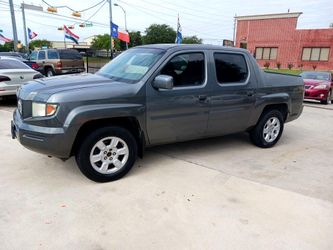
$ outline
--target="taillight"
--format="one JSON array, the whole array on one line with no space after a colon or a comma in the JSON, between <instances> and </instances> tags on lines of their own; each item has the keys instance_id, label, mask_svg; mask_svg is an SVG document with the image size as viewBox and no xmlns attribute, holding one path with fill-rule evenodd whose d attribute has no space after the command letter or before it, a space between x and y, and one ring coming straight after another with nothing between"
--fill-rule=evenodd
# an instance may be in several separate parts
<instances>
[{"instance_id":1,"label":"taillight","mask_svg":"<svg viewBox=\"0 0 333 250\"><path fill-rule=\"evenodd\" d=\"M38 68L38 64L36 63L32 63L31 68L33 69L37 69Z\"/></svg>"},{"instance_id":2,"label":"taillight","mask_svg":"<svg viewBox=\"0 0 333 250\"><path fill-rule=\"evenodd\" d=\"M11 79L9 77L0 75L0 82L7 81L11 81Z\"/></svg>"},{"instance_id":3,"label":"taillight","mask_svg":"<svg viewBox=\"0 0 333 250\"><path fill-rule=\"evenodd\" d=\"M62 68L62 62L60 61L56 63L56 67L58 68Z\"/></svg>"},{"instance_id":4,"label":"taillight","mask_svg":"<svg viewBox=\"0 0 333 250\"><path fill-rule=\"evenodd\" d=\"M45 77L41 74L37 74L35 75L34 75L33 79L37 79Z\"/></svg>"}]
</instances>

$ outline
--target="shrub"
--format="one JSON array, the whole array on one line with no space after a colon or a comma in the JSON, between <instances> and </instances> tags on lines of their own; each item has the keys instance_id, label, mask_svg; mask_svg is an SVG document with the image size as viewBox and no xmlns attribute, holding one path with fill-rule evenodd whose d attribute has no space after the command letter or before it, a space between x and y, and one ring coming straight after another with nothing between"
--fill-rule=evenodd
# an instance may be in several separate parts
<instances>
[{"instance_id":1,"label":"shrub","mask_svg":"<svg viewBox=\"0 0 333 250\"><path fill-rule=\"evenodd\" d=\"M265 62L264 66L267 70L269 68L270 64L270 62Z\"/></svg>"},{"instance_id":2,"label":"shrub","mask_svg":"<svg viewBox=\"0 0 333 250\"><path fill-rule=\"evenodd\" d=\"M318 65L314 65L312 66L313 70L316 70L317 66Z\"/></svg>"},{"instance_id":3,"label":"shrub","mask_svg":"<svg viewBox=\"0 0 333 250\"><path fill-rule=\"evenodd\" d=\"M281 63L279 62L276 63L278 69L282 68L281 67Z\"/></svg>"},{"instance_id":4,"label":"shrub","mask_svg":"<svg viewBox=\"0 0 333 250\"><path fill-rule=\"evenodd\" d=\"M288 63L288 69L291 70L294 66L292 63Z\"/></svg>"},{"instance_id":5,"label":"shrub","mask_svg":"<svg viewBox=\"0 0 333 250\"><path fill-rule=\"evenodd\" d=\"M298 68L302 70L304 65L303 64L299 64L298 67Z\"/></svg>"}]
</instances>

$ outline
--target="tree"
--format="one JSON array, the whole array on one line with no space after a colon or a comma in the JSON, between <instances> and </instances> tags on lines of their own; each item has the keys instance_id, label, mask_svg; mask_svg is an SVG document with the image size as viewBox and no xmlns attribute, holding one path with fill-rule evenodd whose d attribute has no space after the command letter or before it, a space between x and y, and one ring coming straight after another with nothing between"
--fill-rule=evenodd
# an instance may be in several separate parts
<instances>
[{"instance_id":1,"label":"tree","mask_svg":"<svg viewBox=\"0 0 333 250\"><path fill-rule=\"evenodd\" d=\"M0 51L2 52L6 52L13 51L14 49L14 43L12 40L11 42L7 42L2 45L0 43Z\"/></svg>"},{"instance_id":2,"label":"tree","mask_svg":"<svg viewBox=\"0 0 333 250\"><path fill-rule=\"evenodd\" d=\"M130 38L130 40L129 47L133 47L138 46L143 44L141 32L139 31L135 31L137 32L129 32Z\"/></svg>"},{"instance_id":3,"label":"tree","mask_svg":"<svg viewBox=\"0 0 333 250\"><path fill-rule=\"evenodd\" d=\"M183 37L182 43L185 44L202 44L202 39L201 39L196 36L190 36L186 37Z\"/></svg>"},{"instance_id":4,"label":"tree","mask_svg":"<svg viewBox=\"0 0 333 250\"><path fill-rule=\"evenodd\" d=\"M143 43L146 44L168 43L174 43L175 41L176 35L176 31L171 27L165 24L160 25L158 24L151 24L145 31L146 35L143 38Z\"/></svg>"},{"instance_id":5,"label":"tree","mask_svg":"<svg viewBox=\"0 0 333 250\"><path fill-rule=\"evenodd\" d=\"M108 34L104 34L102 35L98 35L93 39L92 44L92 48L97 50L101 50L103 49L107 50L107 53L109 53L110 49L110 35ZM120 44L120 40L118 39L114 39L114 48L112 49L119 50L120 50L121 46Z\"/></svg>"},{"instance_id":6,"label":"tree","mask_svg":"<svg viewBox=\"0 0 333 250\"><path fill-rule=\"evenodd\" d=\"M29 49L33 50L37 48L42 48L44 46L48 46L46 47L50 48L52 47L52 43L49 41L45 39L38 39L30 41L29 45Z\"/></svg>"}]
</instances>

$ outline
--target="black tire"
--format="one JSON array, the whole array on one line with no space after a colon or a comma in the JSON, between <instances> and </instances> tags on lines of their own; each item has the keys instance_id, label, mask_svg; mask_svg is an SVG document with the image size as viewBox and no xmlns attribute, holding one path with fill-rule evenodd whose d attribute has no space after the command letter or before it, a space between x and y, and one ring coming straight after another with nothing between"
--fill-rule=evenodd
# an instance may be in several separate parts
<instances>
[{"instance_id":1,"label":"black tire","mask_svg":"<svg viewBox=\"0 0 333 250\"><path fill-rule=\"evenodd\" d=\"M269 148L275 145L279 140L283 132L284 126L284 119L282 113L278 110L269 110L264 113L261 116L259 121L255 127L250 131L250 138L251 140L256 146L264 148ZM269 142L266 141L264 137L264 127L268 121L269 120L273 118L277 118L279 120L280 124L280 129L277 136L273 141Z\"/></svg>"},{"instance_id":2,"label":"black tire","mask_svg":"<svg viewBox=\"0 0 333 250\"><path fill-rule=\"evenodd\" d=\"M50 77L55 75L55 74L52 68L46 68L45 71L45 76Z\"/></svg>"},{"instance_id":3,"label":"black tire","mask_svg":"<svg viewBox=\"0 0 333 250\"><path fill-rule=\"evenodd\" d=\"M80 147L77 151L75 155L78 166L81 172L88 178L96 182L107 182L117 180L121 178L127 174L130 170L134 164L137 157L137 143L135 139L131 133L127 130L120 127L111 126L107 127L100 128L88 135L83 141ZM107 173L101 173L94 169L90 161L90 154L94 147L96 143L102 139L109 137L117 137L124 141L127 145L128 149L128 157L127 161L124 166L117 171L113 173L105 174Z\"/></svg>"}]
</instances>

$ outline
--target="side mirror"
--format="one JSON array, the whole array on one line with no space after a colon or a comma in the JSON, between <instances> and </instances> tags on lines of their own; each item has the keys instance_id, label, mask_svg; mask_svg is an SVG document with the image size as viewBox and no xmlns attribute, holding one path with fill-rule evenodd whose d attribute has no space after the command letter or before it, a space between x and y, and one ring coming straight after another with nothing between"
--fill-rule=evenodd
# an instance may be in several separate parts
<instances>
[{"instance_id":1,"label":"side mirror","mask_svg":"<svg viewBox=\"0 0 333 250\"><path fill-rule=\"evenodd\" d=\"M156 76L153 82L152 86L157 89L172 89L173 87L173 77L168 75L159 75L157 76Z\"/></svg>"}]
</instances>

